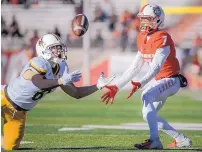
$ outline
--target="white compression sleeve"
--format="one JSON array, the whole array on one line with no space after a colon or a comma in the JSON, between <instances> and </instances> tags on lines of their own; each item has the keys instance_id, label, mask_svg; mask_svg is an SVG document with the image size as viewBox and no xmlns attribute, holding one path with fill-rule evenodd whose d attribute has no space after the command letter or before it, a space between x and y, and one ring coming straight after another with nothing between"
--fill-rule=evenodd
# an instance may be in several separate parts
<instances>
[{"instance_id":1,"label":"white compression sleeve","mask_svg":"<svg viewBox=\"0 0 202 152\"><path fill-rule=\"evenodd\" d=\"M159 73L161 68L165 62L170 53L170 46L165 46L167 47L160 48L157 50L156 51L156 52L153 58L152 62L150 66L150 69L142 79L140 80L141 86L142 87L148 83L150 81Z\"/></svg>"},{"instance_id":2,"label":"white compression sleeve","mask_svg":"<svg viewBox=\"0 0 202 152\"><path fill-rule=\"evenodd\" d=\"M129 81L133 79L136 74L137 76L137 73L142 66L144 62L141 56L140 52L138 52L134 59L133 63L131 65L124 73L116 84L115 84L119 89L125 86Z\"/></svg>"}]
</instances>

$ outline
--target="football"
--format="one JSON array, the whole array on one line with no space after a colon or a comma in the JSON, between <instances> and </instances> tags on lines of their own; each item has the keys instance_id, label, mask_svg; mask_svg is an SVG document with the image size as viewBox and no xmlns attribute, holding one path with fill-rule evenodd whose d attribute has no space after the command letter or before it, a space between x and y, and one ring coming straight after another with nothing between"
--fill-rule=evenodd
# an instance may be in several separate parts
<instances>
[{"instance_id":1,"label":"football","mask_svg":"<svg viewBox=\"0 0 202 152\"><path fill-rule=\"evenodd\" d=\"M81 36L82 36L87 32L89 24L87 17L83 14L80 14L76 15L72 21L72 30L74 34L80 37Z\"/></svg>"}]
</instances>

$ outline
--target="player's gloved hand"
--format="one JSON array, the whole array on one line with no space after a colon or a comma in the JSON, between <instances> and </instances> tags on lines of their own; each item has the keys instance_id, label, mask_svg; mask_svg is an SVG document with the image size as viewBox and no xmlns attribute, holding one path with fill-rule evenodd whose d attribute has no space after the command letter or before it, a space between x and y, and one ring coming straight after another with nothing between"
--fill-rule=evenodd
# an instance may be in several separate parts
<instances>
[{"instance_id":1,"label":"player's gloved hand","mask_svg":"<svg viewBox=\"0 0 202 152\"><path fill-rule=\"evenodd\" d=\"M116 85L112 85L110 86L106 86L104 87L108 89L108 91L106 92L101 96L102 102L106 102L107 105L110 100L111 102L109 103L113 104L114 100L114 98L119 89L118 88Z\"/></svg>"},{"instance_id":2,"label":"player's gloved hand","mask_svg":"<svg viewBox=\"0 0 202 152\"><path fill-rule=\"evenodd\" d=\"M71 83L77 82L80 81L80 80L82 76L80 71L78 70L74 71L70 73L66 73L68 72L65 70L62 77L60 78L59 79L60 82L64 85Z\"/></svg>"},{"instance_id":3,"label":"player's gloved hand","mask_svg":"<svg viewBox=\"0 0 202 152\"><path fill-rule=\"evenodd\" d=\"M138 82L133 82L131 79L131 85L132 83L133 87L130 93L127 97L127 99L131 97L135 91L136 92L141 86L142 85Z\"/></svg>"},{"instance_id":4,"label":"player's gloved hand","mask_svg":"<svg viewBox=\"0 0 202 152\"><path fill-rule=\"evenodd\" d=\"M97 88L100 90L107 85L111 83L110 82L117 76L114 75L110 77L106 78L104 78L104 72L101 72L101 74L97 82Z\"/></svg>"}]
</instances>

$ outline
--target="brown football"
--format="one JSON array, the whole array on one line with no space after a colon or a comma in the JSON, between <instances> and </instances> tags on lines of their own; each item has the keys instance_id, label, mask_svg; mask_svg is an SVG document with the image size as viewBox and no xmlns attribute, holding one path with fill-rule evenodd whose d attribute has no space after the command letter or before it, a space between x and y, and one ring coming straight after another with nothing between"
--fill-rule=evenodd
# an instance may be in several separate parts
<instances>
[{"instance_id":1,"label":"brown football","mask_svg":"<svg viewBox=\"0 0 202 152\"><path fill-rule=\"evenodd\" d=\"M89 24L87 17L83 14L79 14L75 16L72 22L72 31L73 31L75 35L80 36L82 36L87 32Z\"/></svg>"}]
</instances>

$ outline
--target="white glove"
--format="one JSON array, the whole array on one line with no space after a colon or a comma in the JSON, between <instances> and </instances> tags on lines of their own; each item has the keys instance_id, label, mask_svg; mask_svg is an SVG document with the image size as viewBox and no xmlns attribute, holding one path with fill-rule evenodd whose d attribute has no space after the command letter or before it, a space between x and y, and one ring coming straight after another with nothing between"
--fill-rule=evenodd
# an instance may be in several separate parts
<instances>
[{"instance_id":1,"label":"white glove","mask_svg":"<svg viewBox=\"0 0 202 152\"><path fill-rule=\"evenodd\" d=\"M97 82L97 88L100 90L107 85L111 83L110 82L117 76L113 75L111 77L105 78L104 77L104 72L101 72L101 74Z\"/></svg>"},{"instance_id":2,"label":"white glove","mask_svg":"<svg viewBox=\"0 0 202 152\"><path fill-rule=\"evenodd\" d=\"M66 73L68 72L65 70L62 77L60 79L63 85L65 85L71 83L77 82L80 81L80 80L82 76L80 71L78 70L74 71L70 73Z\"/></svg>"}]
</instances>

